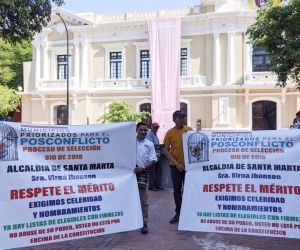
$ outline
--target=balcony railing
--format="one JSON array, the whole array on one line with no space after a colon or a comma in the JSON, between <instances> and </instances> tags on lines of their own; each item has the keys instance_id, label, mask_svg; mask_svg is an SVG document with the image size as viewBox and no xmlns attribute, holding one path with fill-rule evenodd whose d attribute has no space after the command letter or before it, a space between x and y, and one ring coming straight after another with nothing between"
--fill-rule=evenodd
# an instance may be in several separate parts
<instances>
[{"instance_id":1,"label":"balcony railing","mask_svg":"<svg viewBox=\"0 0 300 250\"><path fill-rule=\"evenodd\" d=\"M89 87L93 89L105 89L110 90L119 89L117 90L124 89L147 89L151 88L151 79L149 78L137 79L130 78L126 79L114 79L96 80L92 81ZM190 88L197 87L206 86L206 76L195 75L194 77L181 77L181 88ZM41 80L39 83L38 90L65 90L67 86L66 80ZM75 87L74 78L69 79L69 89L72 91L80 87Z\"/></svg>"},{"instance_id":2,"label":"balcony railing","mask_svg":"<svg viewBox=\"0 0 300 250\"><path fill-rule=\"evenodd\" d=\"M205 86L207 85L207 81L206 76L196 75L193 77L181 77L181 87L198 87Z\"/></svg>"},{"instance_id":3,"label":"balcony railing","mask_svg":"<svg viewBox=\"0 0 300 250\"><path fill-rule=\"evenodd\" d=\"M41 90L65 90L67 86L67 82L64 78L63 80L40 80L39 86L38 89ZM74 80L72 77L69 81L69 89L74 89Z\"/></svg>"},{"instance_id":4,"label":"balcony railing","mask_svg":"<svg viewBox=\"0 0 300 250\"><path fill-rule=\"evenodd\" d=\"M123 89L130 88L131 86L131 84L130 80L124 79L110 79L108 80L96 80L92 81L92 88L97 89Z\"/></svg>"},{"instance_id":5,"label":"balcony railing","mask_svg":"<svg viewBox=\"0 0 300 250\"><path fill-rule=\"evenodd\" d=\"M95 80L91 82L93 83L92 85L94 89L146 89L151 87L151 80L149 79L135 79L129 78L131 79L115 79L99 80Z\"/></svg>"},{"instance_id":6,"label":"balcony railing","mask_svg":"<svg viewBox=\"0 0 300 250\"><path fill-rule=\"evenodd\" d=\"M131 79L120 79L98 80L94 80L92 85L94 89L146 89L151 88L151 79L149 78L139 79L135 79L129 78ZM204 76L197 75L193 77L181 77L181 87L198 87L205 86L206 84L206 77Z\"/></svg>"}]
</instances>

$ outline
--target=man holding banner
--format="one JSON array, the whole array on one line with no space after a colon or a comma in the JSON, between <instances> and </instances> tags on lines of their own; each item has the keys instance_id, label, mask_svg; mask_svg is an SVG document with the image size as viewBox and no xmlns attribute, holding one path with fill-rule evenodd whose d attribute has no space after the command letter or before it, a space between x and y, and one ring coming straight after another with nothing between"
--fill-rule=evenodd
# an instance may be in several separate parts
<instances>
[{"instance_id":1,"label":"man holding banner","mask_svg":"<svg viewBox=\"0 0 300 250\"><path fill-rule=\"evenodd\" d=\"M4 122L0 124L0 174L1 178L0 187L0 249L5 249L37 245L95 236L104 235L138 229L142 227L142 214L136 176L134 170L137 163L136 158L136 123L124 123L81 126L64 126L31 124ZM138 165L148 168L147 162L152 160L148 154L138 154ZM150 146L142 149L147 153L151 151L155 155L153 145L149 142ZM148 144L139 141L139 146Z\"/></svg>"},{"instance_id":2,"label":"man holding banner","mask_svg":"<svg viewBox=\"0 0 300 250\"><path fill-rule=\"evenodd\" d=\"M183 148L182 135L186 132L192 130L192 128L184 125L184 119L185 115L182 111L178 110L173 113L173 120L176 126L167 131L164 141L166 152L165 152L167 157L170 162L171 171L171 175L174 193L174 199L176 207L175 210L175 215L171 218L170 222L171 224L179 222L179 218L182 200L182 187L184 180L185 175L184 158Z\"/></svg>"},{"instance_id":3,"label":"man holding banner","mask_svg":"<svg viewBox=\"0 0 300 250\"><path fill-rule=\"evenodd\" d=\"M134 171L136 173L139 190L140 199L142 211L143 219L143 226L141 229L141 234L148 234L147 220L148 222L148 188L149 176L148 169L154 165L157 160L154 145L153 143L145 138L147 134L148 129L146 124L142 122L137 124L136 131L137 136L136 147L136 152L137 158L136 167Z\"/></svg>"}]
</instances>

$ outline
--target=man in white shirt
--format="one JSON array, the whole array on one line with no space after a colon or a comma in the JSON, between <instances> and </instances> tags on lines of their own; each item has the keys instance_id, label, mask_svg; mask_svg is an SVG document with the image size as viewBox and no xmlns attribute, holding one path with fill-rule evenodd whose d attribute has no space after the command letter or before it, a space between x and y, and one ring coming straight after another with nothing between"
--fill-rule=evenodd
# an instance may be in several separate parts
<instances>
[{"instance_id":1,"label":"man in white shirt","mask_svg":"<svg viewBox=\"0 0 300 250\"><path fill-rule=\"evenodd\" d=\"M143 226L141 229L141 233L144 234L148 233L147 221L148 219L148 186L149 178L148 169L154 165L157 160L154 145L153 143L145 138L148 130L145 123L141 122L137 124L136 130L137 140L136 144L137 160L136 167L134 171L136 173L139 190L141 206L142 210L143 218Z\"/></svg>"}]
</instances>

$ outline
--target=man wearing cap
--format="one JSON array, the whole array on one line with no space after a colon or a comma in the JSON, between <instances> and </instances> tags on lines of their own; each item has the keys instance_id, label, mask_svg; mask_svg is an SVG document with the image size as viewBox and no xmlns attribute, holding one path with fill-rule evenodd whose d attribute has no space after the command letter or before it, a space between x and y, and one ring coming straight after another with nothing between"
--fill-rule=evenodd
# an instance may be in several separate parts
<instances>
[{"instance_id":1,"label":"man wearing cap","mask_svg":"<svg viewBox=\"0 0 300 250\"><path fill-rule=\"evenodd\" d=\"M149 169L149 190L157 191L159 190L163 190L162 186L161 188L161 183L162 169L159 163L160 155L161 155L161 151L159 143L159 139L157 136L157 132L159 128L160 127L158 123L155 122L151 124L151 128L147 134L146 138L152 142L154 144L157 158L157 162L156 163L153 167Z\"/></svg>"},{"instance_id":2,"label":"man wearing cap","mask_svg":"<svg viewBox=\"0 0 300 250\"><path fill-rule=\"evenodd\" d=\"M170 162L171 173L171 177L173 185L174 195L174 199L176 207L175 210L175 215L171 218L170 223L177 223L179 220L181 206L182 200L182 186L184 181L185 173L184 161L183 144L182 135L186 132L193 129L191 127L184 125L184 121L185 115L182 111L178 110L173 113L173 121L175 124L175 126L169 130L167 132L165 136L164 141L166 152L166 156Z\"/></svg>"}]
</instances>

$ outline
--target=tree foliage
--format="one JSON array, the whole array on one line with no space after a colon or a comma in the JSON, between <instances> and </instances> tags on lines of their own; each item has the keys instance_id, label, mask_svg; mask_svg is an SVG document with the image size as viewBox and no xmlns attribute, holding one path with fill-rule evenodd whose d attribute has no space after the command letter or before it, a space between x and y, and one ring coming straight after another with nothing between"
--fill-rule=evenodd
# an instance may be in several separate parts
<instances>
[{"instance_id":1,"label":"tree foliage","mask_svg":"<svg viewBox=\"0 0 300 250\"><path fill-rule=\"evenodd\" d=\"M278 0L270 0L266 8L262 8L260 9L255 23L248 28L247 34L249 34L251 43L266 50L269 54L272 64L271 69L278 77L278 83L281 87L285 87L288 79L289 79L295 82L298 89L300 88L300 0L291 0L284 4L277 4Z\"/></svg>"},{"instance_id":2,"label":"tree foliage","mask_svg":"<svg viewBox=\"0 0 300 250\"><path fill-rule=\"evenodd\" d=\"M17 109L19 106L21 102L21 97L15 90L11 89L10 89L6 86L1 86L0 84L0 117L4 117L6 116L11 112Z\"/></svg>"},{"instance_id":3,"label":"tree foliage","mask_svg":"<svg viewBox=\"0 0 300 250\"><path fill-rule=\"evenodd\" d=\"M141 120L146 118L150 116L150 112L135 112L132 108L127 102L123 101L113 101L109 106L109 112L98 119L104 123L109 123L126 122L131 121L136 122L140 122Z\"/></svg>"},{"instance_id":4,"label":"tree foliage","mask_svg":"<svg viewBox=\"0 0 300 250\"><path fill-rule=\"evenodd\" d=\"M22 41L15 44L10 44L1 39L0 40L0 85L6 85L12 88L17 88L17 86L22 85L23 81L23 61L31 61L32 57L32 47L30 42L26 41Z\"/></svg>"},{"instance_id":5,"label":"tree foliage","mask_svg":"<svg viewBox=\"0 0 300 250\"><path fill-rule=\"evenodd\" d=\"M0 0L0 37L9 42L15 43L22 40L31 40L34 34L41 31L43 26L46 26L50 19L51 13L51 2L59 6L61 6L64 2L64 0Z\"/></svg>"}]
</instances>

